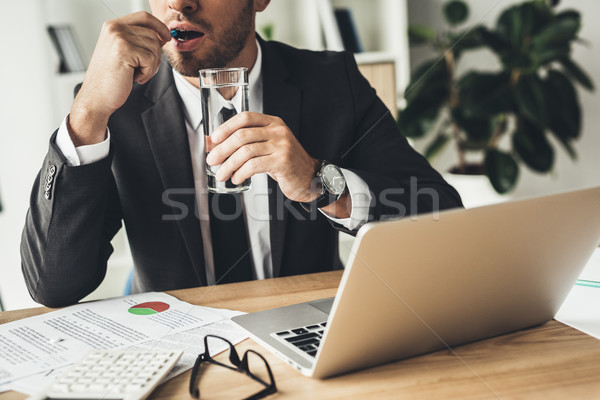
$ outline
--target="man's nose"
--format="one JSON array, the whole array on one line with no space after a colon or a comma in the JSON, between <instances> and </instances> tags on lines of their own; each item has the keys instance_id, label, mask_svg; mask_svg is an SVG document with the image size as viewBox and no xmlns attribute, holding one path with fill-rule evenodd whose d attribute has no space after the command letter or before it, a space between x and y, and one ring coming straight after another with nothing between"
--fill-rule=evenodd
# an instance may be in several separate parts
<instances>
[{"instance_id":1,"label":"man's nose","mask_svg":"<svg viewBox=\"0 0 600 400\"><path fill-rule=\"evenodd\" d=\"M168 0L169 8L175 11L183 13L192 13L198 9L198 0Z\"/></svg>"}]
</instances>

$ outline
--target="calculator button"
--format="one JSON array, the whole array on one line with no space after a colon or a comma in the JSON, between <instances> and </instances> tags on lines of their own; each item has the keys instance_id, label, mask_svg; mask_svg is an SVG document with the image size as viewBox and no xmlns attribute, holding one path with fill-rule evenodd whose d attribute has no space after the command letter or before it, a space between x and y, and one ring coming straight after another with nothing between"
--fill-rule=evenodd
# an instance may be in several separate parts
<instances>
[{"instance_id":1,"label":"calculator button","mask_svg":"<svg viewBox=\"0 0 600 400\"><path fill-rule=\"evenodd\" d=\"M69 390L69 385L65 383L55 383L52 387L52 391L55 392L68 392Z\"/></svg>"},{"instance_id":2,"label":"calculator button","mask_svg":"<svg viewBox=\"0 0 600 400\"><path fill-rule=\"evenodd\" d=\"M94 384L89 385L89 390L95 392L102 392L107 391L109 385L97 383L92 383Z\"/></svg>"},{"instance_id":3,"label":"calculator button","mask_svg":"<svg viewBox=\"0 0 600 400\"><path fill-rule=\"evenodd\" d=\"M73 384L68 388L72 391L77 392L85 392L88 386L86 384L76 383L77 384Z\"/></svg>"},{"instance_id":4,"label":"calculator button","mask_svg":"<svg viewBox=\"0 0 600 400\"><path fill-rule=\"evenodd\" d=\"M154 371L150 370L144 370L139 373L139 376L143 378L148 378L152 377L155 373Z\"/></svg>"},{"instance_id":5,"label":"calculator button","mask_svg":"<svg viewBox=\"0 0 600 400\"><path fill-rule=\"evenodd\" d=\"M124 392L129 393L138 391L142 389L143 389L143 385L137 384L131 384L133 385L129 385L125 388Z\"/></svg>"}]
</instances>

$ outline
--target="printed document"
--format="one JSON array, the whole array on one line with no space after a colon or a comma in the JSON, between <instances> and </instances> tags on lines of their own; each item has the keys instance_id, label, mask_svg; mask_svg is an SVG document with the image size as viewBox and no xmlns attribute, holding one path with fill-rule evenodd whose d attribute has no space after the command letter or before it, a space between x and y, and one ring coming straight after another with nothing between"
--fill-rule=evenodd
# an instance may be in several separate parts
<instances>
[{"instance_id":1,"label":"printed document","mask_svg":"<svg viewBox=\"0 0 600 400\"><path fill-rule=\"evenodd\" d=\"M229 320L242 312L191 305L164 293L144 293L129 296L81 304L34 317L0 325L0 389L12 388L28 393L39 389L41 381L53 379L53 371L75 362L91 349L136 348L183 349L184 354L167 379L191 368L197 356L204 351L203 339L206 334L215 334L226 338L235 344L247 337L245 332ZM215 353L220 352L224 349L215 349Z\"/></svg>"}]
</instances>

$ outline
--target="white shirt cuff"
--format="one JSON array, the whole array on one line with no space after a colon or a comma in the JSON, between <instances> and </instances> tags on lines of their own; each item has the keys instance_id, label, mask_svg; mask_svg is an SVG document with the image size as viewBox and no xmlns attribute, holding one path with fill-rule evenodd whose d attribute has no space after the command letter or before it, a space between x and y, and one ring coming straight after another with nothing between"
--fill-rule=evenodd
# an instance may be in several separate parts
<instances>
[{"instance_id":1,"label":"white shirt cuff","mask_svg":"<svg viewBox=\"0 0 600 400\"><path fill-rule=\"evenodd\" d=\"M110 150L110 133L107 127L107 138L102 142L97 144L75 147L70 137L67 126L69 116L68 114L61 124L56 139L56 144L65 157L69 166L77 166L89 164L96 162L107 157Z\"/></svg>"},{"instance_id":2,"label":"white shirt cuff","mask_svg":"<svg viewBox=\"0 0 600 400\"><path fill-rule=\"evenodd\" d=\"M351 171L345 169L341 169L345 179L352 203L352 207L351 214L349 218L340 219L334 218L328 215L321 210L320 211L332 221L341 225L350 230L354 230L358 228L368 221L369 213L369 209L372 197L367 184L356 174Z\"/></svg>"}]
</instances>

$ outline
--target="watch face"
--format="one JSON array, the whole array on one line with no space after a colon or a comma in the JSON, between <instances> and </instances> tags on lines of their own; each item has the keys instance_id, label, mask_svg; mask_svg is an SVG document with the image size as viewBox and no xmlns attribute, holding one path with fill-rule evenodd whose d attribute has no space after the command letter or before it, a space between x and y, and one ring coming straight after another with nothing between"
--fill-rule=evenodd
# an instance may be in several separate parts
<instances>
[{"instance_id":1,"label":"watch face","mask_svg":"<svg viewBox=\"0 0 600 400\"><path fill-rule=\"evenodd\" d=\"M345 189L346 185L345 179L339 168L332 164L328 164L323 168L321 177L323 184L329 192L338 195L342 194Z\"/></svg>"}]
</instances>

